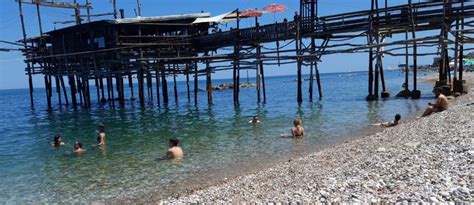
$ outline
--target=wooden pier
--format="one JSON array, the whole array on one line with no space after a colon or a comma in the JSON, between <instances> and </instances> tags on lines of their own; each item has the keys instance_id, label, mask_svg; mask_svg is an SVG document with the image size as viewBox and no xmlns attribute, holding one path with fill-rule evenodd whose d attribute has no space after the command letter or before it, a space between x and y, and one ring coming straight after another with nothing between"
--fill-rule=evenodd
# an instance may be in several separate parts
<instances>
[{"instance_id":1,"label":"wooden pier","mask_svg":"<svg viewBox=\"0 0 474 205\"><path fill-rule=\"evenodd\" d=\"M317 0L300 0L300 10L292 21L263 25L255 17L255 27L241 28L240 21L243 17L238 9L233 12L237 27L228 31L211 31L213 22L195 23L196 19L210 17L210 13L204 13L151 17L124 18L123 9L119 16L113 0L113 19L96 21L91 20L89 0L85 5L47 2L35 0L17 0L23 32L23 51L29 83L31 103L33 107L33 90L32 75L40 74L44 76L48 108L52 108L53 83L59 104L88 108L92 106L91 95L97 95L98 103L124 106L126 100L136 100L132 79L136 77L138 84L138 102L143 106L148 103L166 106L169 102L168 81L172 76L174 99L178 102L176 75L186 76L187 100L191 99L191 90L197 103L198 77L205 76L208 103L212 105L212 73L224 70L233 70L233 102L239 104L240 82L240 72L245 69L256 70L256 97L259 103L266 102L265 77L265 65L297 64L297 102L302 103L304 99L302 87L302 70L305 66L310 68L309 94L308 99L312 102L314 87L318 86L318 94L321 99L323 94L318 65L323 56L338 53L368 53L368 101L390 96L384 77L383 56L405 56L407 72L411 62L413 66L413 83L409 82L408 71L405 77L405 88L398 96L419 98L421 93L417 89L417 56L436 55L440 56L439 80L435 86L445 88L446 93L456 92L464 93L462 68L451 80L448 51L454 50L457 64L461 67L465 44L474 42L468 35L473 33L474 4L470 2L446 0L438 2L413 3L409 0L405 5L389 6L387 0L379 4L379 0L371 0L371 8L361 11L319 17ZM76 25L43 33L40 10L43 5L75 10ZM36 37L27 37L24 27L22 6L26 3L36 5L40 34ZM419 53L417 47L433 47L433 53ZM437 35L417 37L417 32L436 31ZM390 41L392 35L406 35L404 40ZM362 44L355 44L350 41L357 38L368 40ZM95 84L96 90L91 92L90 83ZM130 96L125 96L125 89L130 89ZM203 64L205 69L198 69L198 64ZM69 84L69 93L64 80ZM191 78L195 82L191 89ZM81 15L83 9L88 15ZM83 23L84 16L89 20ZM267 47L270 43L276 46Z\"/></svg>"}]
</instances>

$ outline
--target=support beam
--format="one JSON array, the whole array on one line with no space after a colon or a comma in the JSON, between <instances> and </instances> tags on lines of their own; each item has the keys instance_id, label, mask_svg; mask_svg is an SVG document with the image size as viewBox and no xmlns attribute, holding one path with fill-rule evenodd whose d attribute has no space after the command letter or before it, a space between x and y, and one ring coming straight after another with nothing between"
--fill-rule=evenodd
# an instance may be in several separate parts
<instances>
[{"instance_id":1,"label":"support beam","mask_svg":"<svg viewBox=\"0 0 474 205\"><path fill-rule=\"evenodd\" d=\"M155 75L156 91L157 100L157 104L159 107L161 103L160 96L160 77L158 65L160 64L157 64L157 68L155 70Z\"/></svg>"},{"instance_id":2,"label":"support beam","mask_svg":"<svg viewBox=\"0 0 474 205\"><path fill-rule=\"evenodd\" d=\"M63 76L59 76L61 85L63 92L65 100L66 107L67 105L68 107L69 103L67 92L63 78Z\"/></svg>"},{"instance_id":3,"label":"support beam","mask_svg":"<svg viewBox=\"0 0 474 205\"><path fill-rule=\"evenodd\" d=\"M208 100L208 104L211 105L212 105L212 84L211 73L211 69L209 60L206 60L206 84Z\"/></svg>"},{"instance_id":4,"label":"support beam","mask_svg":"<svg viewBox=\"0 0 474 205\"><path fill-rule=\"evenodd\" d=\"M198 96L198 66L196 60L194 63L194 72L195 70L194 77L194 103L197 104Z\"/></svg>"},{"instance_id":5,"label":"support beam","mask_svg":"<svg viewBox=\"0 0 474 205\"><path fill-rule=\"evenodd\" d=\"M164 101L165 106L167 106L169 102L168 95L167 79L166 76L165 66L162 66L161 69L162 85L163 103Z\"/></svg>"},{"instance_id":6,"label":"support beam","mask_svg":"<svg viewBox=\"0 0 474 205\"><path fill-rule=\"evenodd\" d=\"M175 63L173 66L173 83L174 93L175 103L178 103L178 95L177 86L176 77L177 67Z\"/></svg>"},{"instance_id":7,"label":"support beam","mask_svg":"<svg viewBox=\"0 0 474 205\"><path fill-rule=\"evenodd\" d=\"M128 82L130 90L131 96L130 95L130 100L133 101L135 100L134 92L133 81L133 76L134 75L130 74L128 76Z\"/></svg>"},{"instance_id":8,"label":"support beam","mask_svg":"<svg viewBox=\"0 0 474 205\"><path fill-rule=\"evenodd\" d=\"M186 68L185 67L186 77L186 81L187 97L188 101L190 101L190 86L189 71L189 64L185 64Z\"/></svg>"}]
</instances>

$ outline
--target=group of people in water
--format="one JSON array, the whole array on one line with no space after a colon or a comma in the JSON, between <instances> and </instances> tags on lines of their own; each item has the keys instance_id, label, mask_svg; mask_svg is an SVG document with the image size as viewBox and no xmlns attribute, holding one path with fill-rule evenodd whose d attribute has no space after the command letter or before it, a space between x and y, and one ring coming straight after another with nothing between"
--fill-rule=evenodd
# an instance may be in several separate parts
<instances>
[{"instance_id":1,"label":"group of people in water","mask_svg":"<svg viewBox=\"0 0 474 205\"><path fill-rule=\"evenodd\" d=\"M436 100L435 103L429 103L429 107L425 111L422 116L423 117L427 116L433 113L440 112L448 109L448 99L442 92L442 88L435 88L433 91L436 96ZM181 147L178 146L180 140L173 138L169 140L169 148L165 154L165 158L170 159L181 159L184 157L184 153ZM281 137L286 137L299 138L304 137L305 131L300 118L294 118L293 123L294 127L291 128L291 134L282 134ZM97 142L96 146L105 146L106 142L106 138L105 127L102 123L97 126L98 137L97 135ZM401 118L401 114L396 114L394 121L385 123L381 123L373 124L372 125L384 127L392 127L398 125ZM74 147L73 154L81 154L86 152L81 142L77 141L74 143ZM56 135L53 139L53 142L52 146L57 148L58 147L65 145L60 135ZM262 123L261 122L258 116L253 116L249 123L254 124Z\"/></svg>"},{"instance_id":2,"label":"group of people in water","mask_svg":"<svg viewBox=\"0 0 474 205\"><path fill-rule=\"evenodd\" d=\"M178 145L180 140L172 138L174 139L169 139L169 146L170 146L166 153L165 157L171 159L178 159L183 158L184 154L183 150ZM103 124L99 124L98 126L97 124L97 131L98 133L96 146L105 146L106 142L106 138L105 127ZM71 153L78 154L82 154L86 152L86 149L84 148L82 143L78 141L75 141L74 145L74 149ZM53 141L52 146L56 148L63 146L65 144L62 139L61 135L56 135L53 137Z\"/></svg>"}]
</instances>

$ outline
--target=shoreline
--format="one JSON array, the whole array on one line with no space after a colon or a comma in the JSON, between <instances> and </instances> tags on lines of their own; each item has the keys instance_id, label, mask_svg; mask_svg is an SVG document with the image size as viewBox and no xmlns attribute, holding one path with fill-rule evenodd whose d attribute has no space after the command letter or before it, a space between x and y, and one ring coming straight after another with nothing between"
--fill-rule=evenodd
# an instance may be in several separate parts
<instances>
[{"instance_id":1,"label":"shoreline","mask_svg":"<svg viewBox=\"0 0 474 205\"><path fill-rule=\"evenodd\" d=\"M412 202L473 201L472 185L470 180L473 176L469 172L469 164L474 152L468 145L472 141L474 122L474 105L466 106L467 103L474 102L471 88L468 94L450 101L450 110L420 119L411 119L404 121L396 127L383 130L374 134L346 140L302 157L279 163L255 172L223 180L211 186L170 197L166 200L152 199L145 200L175 203L190 202L289 202L293 201L308 202L397 202L405 201ZM469 84L472 89L472 74L469 74Z\"/></svg>"}]
</instances>

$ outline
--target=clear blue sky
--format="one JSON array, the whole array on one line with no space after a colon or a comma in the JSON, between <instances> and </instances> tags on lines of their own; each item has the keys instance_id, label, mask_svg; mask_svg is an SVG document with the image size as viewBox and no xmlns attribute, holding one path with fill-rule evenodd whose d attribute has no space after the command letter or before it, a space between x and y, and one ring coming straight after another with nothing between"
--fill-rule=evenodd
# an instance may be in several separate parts
<instances>
[{"instance_id":1,"label":"clear blue sky","mask_svg":"<svg viewBox=\"0 0 474 205\"><path fill-rule=\"evenodd\" d=\"M191 13L195 13L203 11L216 15L236 9L262 8L267 5L274 3L285 4L288 8L287 12L281 13L264 15L260 20L261 24L280 21L284 18L292 19L294 12L299 10L299 0L142 0L142 16L154 16ZM24 71L25 66L20 52L0 52L0 89L27 88L27 78ZM18 6L15 0L4 0L0 6L0 40L15 41L22 38ZM321 72L335 72L367 70L367 54L336 54L323 57L320 66ZM320 16L366 9L370 9L370 0L320 0L319 11ZM44 32L55 29L53 21L73 20L74 10L41 7L43 27ZM26 30L28 36L37 36L39 33L35 6L26 4L22 6L25 14ZM281 67L271 66L266 67L266 76L281 75L291 75L296 73L295 65L285 65ZM91 0L93 8L92 14L112 12L112 0ZM126 17L133 17L136 6L136 0L117 0L119 8L124 8ZM385 57L384 62L385 68L394 68L400 63L404 63L404 57ZM227 71L214 74L213 78L231 78L231 74ZM35 87L44 87L42 78L38 75L34 79ZM408 0L389 0L389 6L403 4ZM432 57L423 57L418 61L422 64L428 64L432 62ZM243 20L244 27L253 25L253 20ZM0 43L0 48L19 48L14 46ZM365 39L353 40L353 43L363 43ZM403 36L394 36L393 40L404 38ZM57 0L65 2L72 2L72 0ZM86 0L77 0L82 4ZM65 27L63 25L59 25L55 28ZM384 1L380 1L382 6Z\"/></svg>"}]
</instances>

